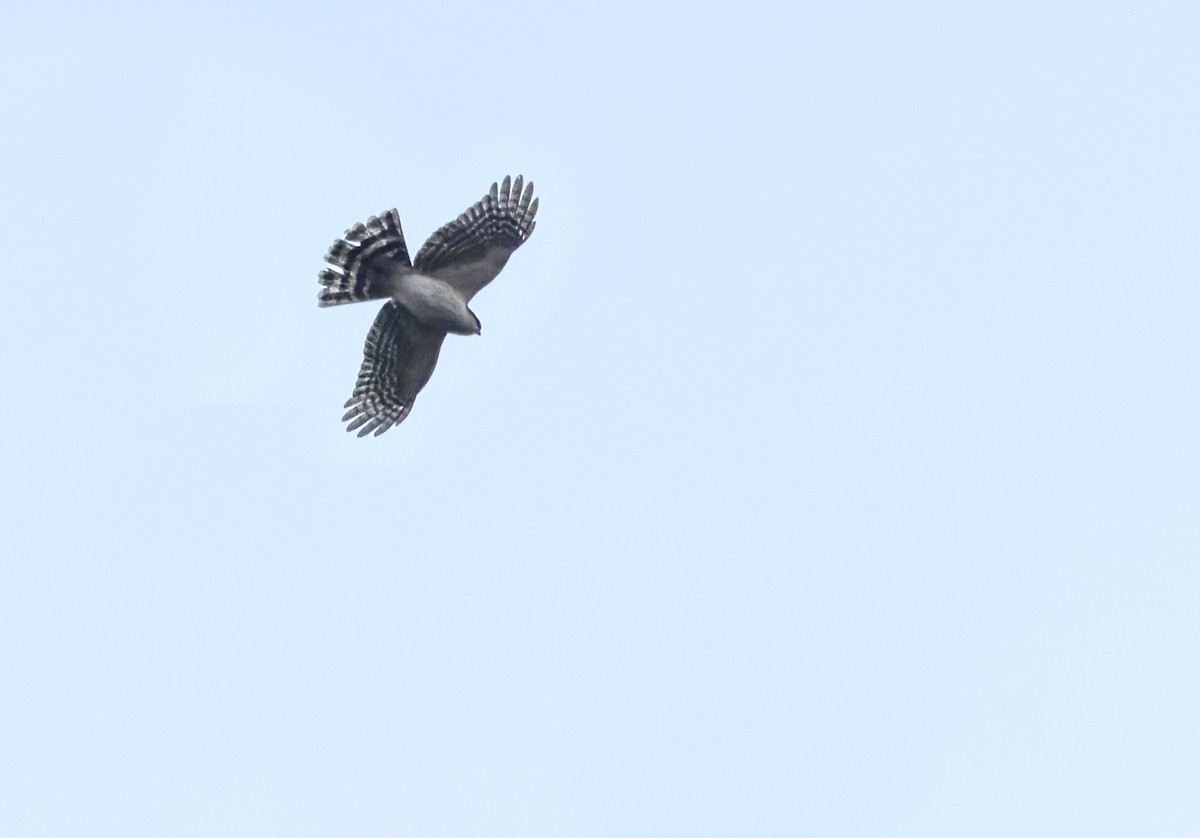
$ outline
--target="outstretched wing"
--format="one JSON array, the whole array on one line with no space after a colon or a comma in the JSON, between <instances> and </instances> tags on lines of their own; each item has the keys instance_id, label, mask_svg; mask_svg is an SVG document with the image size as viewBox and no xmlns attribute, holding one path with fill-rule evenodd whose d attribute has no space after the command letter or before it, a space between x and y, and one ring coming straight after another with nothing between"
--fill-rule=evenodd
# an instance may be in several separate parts
<instances>
[{"instance_id":1,"label":"outstretched wing","mask_svg":"<svg viewBox=\"0 0 1200 838\"><path fill-rule=\"evenodd\" d=\"M432 375L446 333L420 325L407 310L390 300L380 311L366 339L364 357L353 393L345 405L348 409L342 421L349 421L348 431L358 430L359 438L373 431L377 436L405 419L409 413L416 397Z\"/></svg>"},{"instance_id":2,"label":"outstretched wing","mask_svg":"<svg viewBox=\"0 0 1200 838\"><path fill-rule=\"evenodd\" d=\"M533 182L523 187L523 178L519 175L513 183L507 175L501 185L493 184L488 194L453 221L445 225L432 235L417 254L414 264L416 271L445 280L469 301L475 294L498 274L514 251L529 237L534 229L538 200L533 198Z\"/></svg>"},{"instance_id":3,"label":"outstretched wing","mask_svg":"<svg viewBox=\"0 0 1200 838\"><path fill-rule=\"evenodd\" d=\"M396 267L409 268L411 264L397 209L392 209L352 227L331 246L325 258L331 267L319 273L319 281L323 287L319 294L319 306L324 307L373 299L383 299L391 295L389 279Z\"/></svg>"}]
</instances>

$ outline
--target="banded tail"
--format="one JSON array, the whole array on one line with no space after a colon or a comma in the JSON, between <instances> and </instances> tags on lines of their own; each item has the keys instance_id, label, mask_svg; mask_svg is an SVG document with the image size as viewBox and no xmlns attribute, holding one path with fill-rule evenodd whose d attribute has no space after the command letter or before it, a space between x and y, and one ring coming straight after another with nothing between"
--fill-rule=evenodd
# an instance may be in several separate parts
<instances>
[{"instance_id":1,"label":"banded tail","mask_svg":"<svg viewBox=\"0 0 1200 838\"><path fill-rule=\"evenodd\" d=\"M326 307L375 299L384 299L391 296L393 281L398 272L412 268L398 213L395 208L376 216L372 216L366 223L356 224L331 246L325 258L330 267L320 271L319 282L323 287L319 293L319 306Z\"/></svg>"}]
</instances>

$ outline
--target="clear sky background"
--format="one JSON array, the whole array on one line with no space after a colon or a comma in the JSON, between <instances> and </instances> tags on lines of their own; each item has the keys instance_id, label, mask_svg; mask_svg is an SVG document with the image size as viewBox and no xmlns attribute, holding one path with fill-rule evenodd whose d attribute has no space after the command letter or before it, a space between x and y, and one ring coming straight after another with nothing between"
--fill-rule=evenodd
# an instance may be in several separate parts
<instances>
[{"instance_id":1,"label":"clear sky background","mask_svg":"<svg viewBox=\"0 0 1200 838\"><path fill-rule=\"evenodd\" d=\"M31 4L6 9L0 40L0 230L8 265L0 353L5 412L0 481L0 834L7 836L288 836L1194 836L1200 833L1200 332L1200 13L1194 3L1001 2L652 4L609 3ZM534 180L542 203L535 235L475 302L483 336L451 337L409 420L378 439L356 440L339 421L377 304L318 310L316 278L327 246L350 224L398 206L412 249L508 173Z\"/></svg>"}]
</instances>

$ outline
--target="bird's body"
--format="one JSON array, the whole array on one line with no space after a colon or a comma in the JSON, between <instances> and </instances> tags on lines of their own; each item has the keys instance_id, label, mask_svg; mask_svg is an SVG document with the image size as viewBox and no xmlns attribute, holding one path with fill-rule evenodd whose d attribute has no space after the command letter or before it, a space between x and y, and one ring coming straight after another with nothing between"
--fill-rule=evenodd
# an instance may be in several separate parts
<instances>
[{"instance_id":1,"label":"bird's body","mask_svg":"<svg viewBox=\"0 0 1200 838\"><path fill-rule=\"evenodd\" d=\"M480 334L481 324L467 303L500 272L510 256L532 233L539 201L532 198L533 184L524 185L519 175L514 182L508 177L463 214L434 233L410 262L397 210L393 209L351 228L333 244L325 257L330 266L321 272L319 302L322 307L369 300L387 299L368 335L357 384L347 406L348 430L379 435L408 416L416 396L431 376L446 334Z\"/></svg>"},{"instance_id":2,"label":"bird's body","mask_svg":"<svg viewBox=\"0 0 1200 838\"><path fill-rule=\"evenodd\" d=\"M445 280L410 271L399 274L390 295L392 299L407 310L422 325L443 329L447 332L462 335L480 334L480 323L467 304L466 299Z\"/></svg>"}]
</instances>

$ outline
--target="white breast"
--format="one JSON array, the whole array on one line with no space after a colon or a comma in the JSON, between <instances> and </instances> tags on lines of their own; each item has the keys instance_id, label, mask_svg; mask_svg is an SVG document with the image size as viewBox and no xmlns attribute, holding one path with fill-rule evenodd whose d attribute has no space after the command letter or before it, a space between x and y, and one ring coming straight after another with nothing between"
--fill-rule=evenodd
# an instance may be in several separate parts
<instances>
[{"instance_id":1,"label":"white breast","mask_svg":"<svg viewBox=\"0 0 1200 838\"><path fill-rule=\"evenodd\" d=\"M402 305L422 324L460 334L475 334L477 330L476 320L469 311L462 295L444 281L415 272L403 274L396 284L393 298Z\"/></svg>"}]
</instances>

